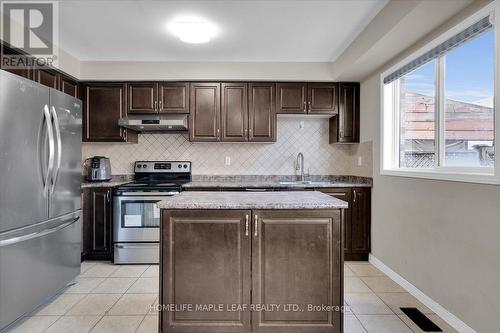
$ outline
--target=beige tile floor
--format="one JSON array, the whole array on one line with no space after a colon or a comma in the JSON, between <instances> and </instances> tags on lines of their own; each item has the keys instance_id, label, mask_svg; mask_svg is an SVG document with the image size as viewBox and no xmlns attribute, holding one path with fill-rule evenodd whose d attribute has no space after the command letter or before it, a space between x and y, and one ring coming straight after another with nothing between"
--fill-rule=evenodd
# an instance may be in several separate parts
<instances>
[{"instance_id":1,"label":"beige tile floor","mask_svg":"<svg viewBox=\"0 0 500 333\"><path fill-rule=\"evenodd\" d=\"M87 261L82 263L81 273L76 283L57 296L49 303L39 308L8 333L90 333L158 333L158 317L150 307L158 302L158 265L133 265L119 266L104 262L91 262ZM408 306L417 307L446 332L456 332L440 318L375 267L366 262L345 262L345 300L346 306L344 333L403 333L422 332L412 321L401 312L400 307Z\"/></svg>"}]
</instances>

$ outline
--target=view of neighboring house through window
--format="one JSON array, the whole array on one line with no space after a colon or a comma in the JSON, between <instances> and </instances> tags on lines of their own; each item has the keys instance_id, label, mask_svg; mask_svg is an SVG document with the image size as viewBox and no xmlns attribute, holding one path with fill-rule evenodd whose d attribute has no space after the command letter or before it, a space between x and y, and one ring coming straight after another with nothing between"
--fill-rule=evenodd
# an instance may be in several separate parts
<instances>
[{"instance_id":1,"label":"view of neighboring house through window","mask_svg":"<svg viewBox=\"0 0 500 333\"><path fill-rule=\"evenodd\" d=\"M385 87L391 87L385 98L391 98L394 126L399 129L393 134L394 144L394 168L410 169L469 168L492 168L494 164L494 129L495 125L494 112L495 39L493 26L485 17L482 21L453 37L406 65L393 72L384 78Z\"/></svg>"},{"instance_id":2,"label":"view of neighboring house through window","mask_svg":"<svg viewBox=\"0 0 500 333\"><path fill-rule=\"evenodd\" d=\"M402 77L398 80L399 88L400 128L399 139L400 167L409 168L433 168L435 165L435 154L436 150L435 139L435 114L436 110L435 105L435 100L436 82L435 84L436 61L434 60L418 68L412 72Z\"/></svg>"},{"instance_id":3,"label":"view of neighboring house through window","mask_svg":"<svg viewBox=\"0 0 500 333\"><path fill-rule=\"evenodd\" d=\"M444 95L446 99L445 110L445 136L446 144L444 166L493 166L494 118L494 35L493 30L490 30L445 55L445 88Z\"/></svg>"}]
</instances>

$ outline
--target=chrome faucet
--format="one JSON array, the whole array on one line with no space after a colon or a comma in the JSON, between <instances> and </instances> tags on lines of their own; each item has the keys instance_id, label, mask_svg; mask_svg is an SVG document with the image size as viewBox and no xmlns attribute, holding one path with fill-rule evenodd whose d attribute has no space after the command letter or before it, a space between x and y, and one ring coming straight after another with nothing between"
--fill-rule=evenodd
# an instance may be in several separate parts
<instances>
[{"instance_id":1,"label":"chrome faucet","mask_svg":"<svg viewBox=\"0 0 500 333\"><path fill-rule=\"evenodd\" d=\"M302 153L300 151L297 156L296 161L295 169L297 172L300 168L300 181L303 182L305 181L304 172L304 157ZM300 159L300 163L299 161Z\"/></svg>"}]
</instances>

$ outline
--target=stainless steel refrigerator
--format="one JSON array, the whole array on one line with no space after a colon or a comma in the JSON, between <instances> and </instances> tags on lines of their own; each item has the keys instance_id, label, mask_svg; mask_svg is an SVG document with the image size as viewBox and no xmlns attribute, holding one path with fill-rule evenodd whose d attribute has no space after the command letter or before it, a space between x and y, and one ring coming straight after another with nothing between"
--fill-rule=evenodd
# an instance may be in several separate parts
<instances>
[{"instance_id":1,"label":"stainless steel refrigerator","mask_svg":"<svg viewBox=\"0 0 500 333\"><path fill-rule=\"evenodd\" d=\"M4 71L0 69L0 331L48 300L75 278L80 272L81 238L81 128L82 124L81 101L63 93Z\"/></svg>"}]
</instances>

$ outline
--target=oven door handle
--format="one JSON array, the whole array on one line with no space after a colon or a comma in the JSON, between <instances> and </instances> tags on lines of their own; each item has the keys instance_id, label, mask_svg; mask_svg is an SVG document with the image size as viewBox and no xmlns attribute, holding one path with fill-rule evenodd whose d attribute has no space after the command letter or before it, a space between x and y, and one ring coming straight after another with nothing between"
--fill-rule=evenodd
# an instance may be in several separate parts
<instances>
[{"instance_id":1,"label":"oven door handle","mask_svg":"<svg viewBox=\"0 0 500 333\"><path fill-rule=\"evenodd\" d=\"M158 247L158 243L149 245L140 245L142 246L136 245L120 245L118 244L114 245L118 248L123 249L137 249L150 248L150 247L154 248Z\"/></svg>"},{"instance_id":2,"label":"oven door handle","mask_svg":"<svg viewBox=\"0 0 500 333\"><path fill-rule=\"evenodd\" d=\"M172 191L168 192L122 192L119 194L115 195L115 197L125 197L129 198L130 197L137 197L141 196L146 197L162 197L173 196L178 194L181 192L175 191Z\"/></svg>"}]
</instances>

